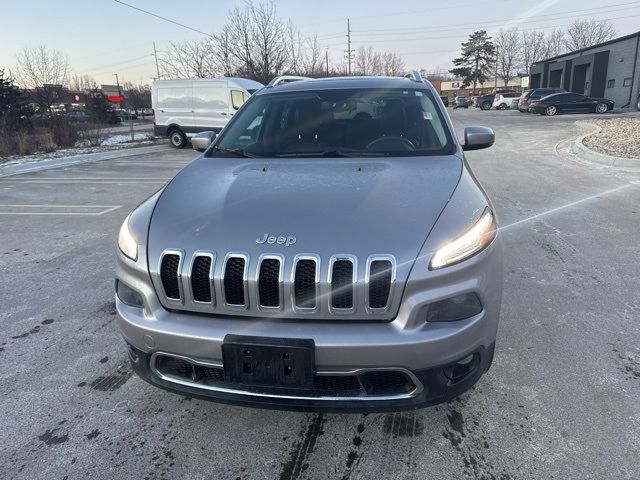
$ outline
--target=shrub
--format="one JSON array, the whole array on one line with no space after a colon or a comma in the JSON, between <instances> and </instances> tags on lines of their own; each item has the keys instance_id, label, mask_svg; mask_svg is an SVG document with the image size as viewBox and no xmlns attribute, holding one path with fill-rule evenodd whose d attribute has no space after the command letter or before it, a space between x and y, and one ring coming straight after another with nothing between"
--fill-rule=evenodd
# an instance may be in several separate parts
<instances>
[{"instance_id":1,"label":"shrub","mask_svg":"<svg viewBox=\"0 0 640 480\"><path fill-rule=\"evenodd\" d=\"M53 140L58 147L62 148L75 146L75 145L78 140L78 128L65 117L61 115L56 115L51 117L49 123L49 127L53 136Z\"/></svg>"},{"instance_id":2,"label":"shrub","mask_svg":"<svg viewBox=\"0 0 640 480\"><path fill-rule=\"evenodd\" d=\"M80 142L83 146L100 146L107 139L108 133L106 129L102 125L95 123L97 124L88 124L78 131Z\"/></svg>"}]
</instances>

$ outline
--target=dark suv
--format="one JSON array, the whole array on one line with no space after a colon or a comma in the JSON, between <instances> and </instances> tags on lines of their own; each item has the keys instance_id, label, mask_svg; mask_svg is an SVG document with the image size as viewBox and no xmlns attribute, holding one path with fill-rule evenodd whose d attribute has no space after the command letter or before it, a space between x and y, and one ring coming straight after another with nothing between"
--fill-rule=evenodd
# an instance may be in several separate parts
<instances>
[{"instance_id":1,"label":"dark suv","mask_svg":"<svg viewBox=\"0 0 640 480\"><path fill-rule=\"evenodd\" d=\"M538 100L542 98L552 94L565 92L565 90L561 88L537 88L524 91L519 99L518 108L519 111L525 113L529 113L529 106L533 101Z\"/></svg>"}]
</instances>

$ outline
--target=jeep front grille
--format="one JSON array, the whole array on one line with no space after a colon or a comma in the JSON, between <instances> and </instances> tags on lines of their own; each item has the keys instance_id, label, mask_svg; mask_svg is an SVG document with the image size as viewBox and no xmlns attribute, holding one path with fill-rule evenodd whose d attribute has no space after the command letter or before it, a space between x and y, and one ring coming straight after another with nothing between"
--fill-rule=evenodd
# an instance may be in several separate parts
<instances>
[{"instance_id":1,"label":"jeep front grille","mask_svg":"<svg viewBox=\"0 0 640 480\"><path fill-rule=\"evenodd\" d=\"M193 298L195 302L204 303L212 303L213 299L212 295L211 282L213 277L212 273L213 261L213 255L198 255L194 257L191 272L191 285Z\"/></svg>"},{"instance_id":2,"label":"jeep front grille","mask_svg":"<svg viewBox=\"0 0 640 480\"><path fill-rule=\"evenodd\" d=\"M178 301L182 299L180 284L180 280L181 254L176 251L167 251L160 260L160 274L164 291L166 296L169 300Z\"/></svg>"},{"instance_id":3,"label":"jeep front grille","mask_svg":"<svg viewBox=\"0 0 640 480\"><path fill-rule=\"evenodd\" d=\"M199 250L185 258L185 252L178 249L168 249L162 253L156 273L152 272L153 280L157 283L161 301L171 308L207 313L227 314L233 310L239 315L296 317L309 315L325 318L336 316L355 319L368 319L373 314L386 319L390 318L390 306L398 307L399 299L395 296L396 262L392 255L370 255L362 265L354 255L332 255L324 262L318 254L301 254L289 259L280 254L264 254L254 259L245 253L228 253L220 257L220 252Z\"/></svg>"},{"instance_id":4,"label":"jeep front grille","mask_svg":"<svg viewBox=\"0 0 640 480\"><path fill-rule=\"evenodd\" d=\"M344 310L349 310L353 308L353 285L355 281L354 271L355 272L353 259L349 258L335 258L332 263L331 276L331 305L333 309Z\"/></svg>"},{"instance_id":5,"label":"jeep front grille","mask_svg":"<svg viewBox=\"0 0 640 480\"><path fill-rule=\"evenodd\" d=\"M242 256L228 256L225 266L223 281L225 300L226 304L233 306L238 306L243 307L247 305L245 286L247 259Z\"/></svg>"},{"instance_id":6,"label":"jeep front grille","mask_svg":"<svg viewBox=\"0 0 640 480\"><path fill-rule=\"evenodd\" d=\"M317 304L316 301L318 277L317 273L318 271L317 260L312 258L299 258L295 263L293 279L294 295L294 302L295 306L301 309L315 309Z\"/></svg>"},{"instance_id":7,"label":"jeep front grille","mask_svg":"<svg viewBox=\"0 0 640 480\"><path fill-rule=\"evenodd\" d=\"M281 267L281 261L277 258L263 258L260 264L258 276L258 282L259 304L261 307L276 308L280 306L280 287L282 282Z\"/></svg>"}]
</instances>

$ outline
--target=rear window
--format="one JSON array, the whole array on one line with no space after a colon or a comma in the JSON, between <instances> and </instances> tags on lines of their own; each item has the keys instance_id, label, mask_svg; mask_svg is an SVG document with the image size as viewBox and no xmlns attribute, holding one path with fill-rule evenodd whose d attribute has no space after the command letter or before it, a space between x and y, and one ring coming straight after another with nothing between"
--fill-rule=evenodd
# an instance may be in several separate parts
<instances>
[{"instance_id":1,"label":"rear window","mask_svg":"<svg viewBox=\"0 0 640 480\"><path fill-rule=\"evenodd\" d=\"M503 93L502 96L506 98L516 98L520 96L520 94L513 92L515 93Z\"/></svg>"},{"instance_id":2,"label":"rear window","mask_svg":"<svg viewBox=\"0 0 640 480\"><path fill-rule=\"evenodd\" d=\"M240 150L251 156L300 156L433 155L453 153L454 149L453 139L433 95L428 90L408 89L332 89L326 90L265 94L254 97L244 106L223 131L216 145L217 149ZM212 148L207 155L216 155Z\"/></svg>"}]
</instances>

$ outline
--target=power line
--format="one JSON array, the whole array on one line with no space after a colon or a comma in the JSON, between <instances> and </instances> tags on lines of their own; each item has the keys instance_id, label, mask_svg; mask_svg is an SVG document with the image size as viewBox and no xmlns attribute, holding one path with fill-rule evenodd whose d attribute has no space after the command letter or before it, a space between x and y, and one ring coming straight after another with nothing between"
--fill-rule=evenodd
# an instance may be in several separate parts
<instances>
[{"instance_id":1,"label":"power line","mask_svg":"<svg viewBox=\"0 0 640 480\"><path fill-rule=\"evenodd\" d=\"M395 38L391 39L362 39L361 42L366 44L377 43L404 42L429 40L444 39L450 39L452 35L444 35L446 36L428 37ZM558 28L571 25L572 24L565 24L542 26L525 29L520 29L520 31L531 31L542 30L552 28ZM605 18L600 20L612 20L634 18L640 16L640 13L635 15L628 15L617 17ZM464 29L456 29L460 31Z\"/></svg>"},{"instance_id":2,"label":"power line","mask_svg":"<svg viewBox=\"0 0 640 480\"><path fill-rule=\"evenodd\" d=\"M414 28L406 28L399 32L397 29L381 30L356 30L355 33L364 34L364 36L380 36L391 35L395 36L403 34L410 34L425 30L425 27L418 27ZM606 14L623 11L636 8L634 7L627 7L618 9L608 10L601 12L594 12L578 13L585 12L585 9L582 10L559 12L552 15L555 19L563 19L578 16ZM477 27L478 22L468 23L444 25L437 27L429 28L430 31L443 32L447 31L460 30ZM498 26L514 20L512 17L511 19L493 20L482 22L482 26ZM540 20L525 20L518 22L519 24L544 22L546 19ZM539 16L533 16L527 18L534 18ZM539 15L547 17L551 15ZM630 4L621 4L625 6ZM587 10L595 10L593 9L586 9ZM640 2L633 2L637 4ZM600 9L603 7L596 7Z\"/></svg>"},{"instance_id":3,"label":"power line","mask_svg":"<svg viewBox=\"0 0 640 480\"><path fill-rule=\"evenodd\" d=\"M128 7L151 16L184 28L201 34L207 36L211 38L216 38L210 34L189 26L162 16L156 14L129 4L124 2L120 0L113 0L117 3Z\"/></svg>"}]
</instances>

